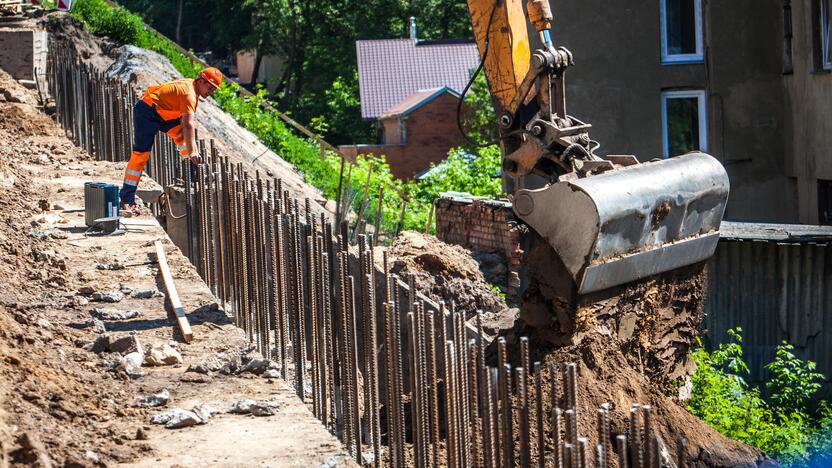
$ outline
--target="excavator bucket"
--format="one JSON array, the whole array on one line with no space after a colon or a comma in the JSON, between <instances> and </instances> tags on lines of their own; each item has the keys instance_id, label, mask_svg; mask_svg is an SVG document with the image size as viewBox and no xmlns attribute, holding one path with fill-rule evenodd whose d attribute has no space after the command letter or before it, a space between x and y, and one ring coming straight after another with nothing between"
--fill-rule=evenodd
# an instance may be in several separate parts
<instances>
[{"instance_id":1,"label":"excavator bucket","mask_svg":"<svg viewBox=\"0 0 832 468\"><path fill-rule=\"evenodd\" d=\"M598 291L702 261L713 255L719 238L718 231L728 198L729 182L724 167L715 158L703 153L695 152L659 161L637 164L575 180L558 182L541 189L516 191L513 204L516 214L549 242L571 274L581 295Z\"/></svg>"}]
</instances>

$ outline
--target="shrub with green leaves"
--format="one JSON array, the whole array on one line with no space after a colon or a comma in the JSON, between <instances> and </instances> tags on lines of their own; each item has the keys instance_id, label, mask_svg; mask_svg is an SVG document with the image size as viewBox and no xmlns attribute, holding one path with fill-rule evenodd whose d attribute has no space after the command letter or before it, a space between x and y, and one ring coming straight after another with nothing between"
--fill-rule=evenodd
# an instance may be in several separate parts
<instances>
[{"instance_id":1,"label":"shrub with green leaves","mask_svg":"<svg viewBox=\"0 0 832 468\"><path fill-rule=\"evenodd\" d=\"M809 414L808 405L810 400L820 387L821 374L814 372L815 364L796 357L793 346L784 342L777 347L774 361L765 367L774 375L767 385L772 392L768 402L761 397L760 389L749 385L744 377L749 372L743 358L741 329L728 330L730 341L709 352L700 346L691 353L698 369L693 377L693 392L688 404L688 409L723 435L759 448L785 466L793 467L816 466L815 460L831 461L832 412L826 402L822 402L818 414Z\"/></svg>"}]
</instances>

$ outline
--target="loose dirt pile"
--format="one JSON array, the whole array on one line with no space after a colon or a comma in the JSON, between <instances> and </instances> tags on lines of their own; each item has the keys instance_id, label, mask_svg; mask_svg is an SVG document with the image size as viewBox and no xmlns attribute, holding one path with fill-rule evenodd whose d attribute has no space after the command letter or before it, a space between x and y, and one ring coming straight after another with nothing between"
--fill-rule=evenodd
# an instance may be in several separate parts
<instances>
[{"instance_id":1,"label":"loose dirt pile","mask_svg":"<svg viewBox=\"0 0 832 468\"><path fill-rule=\"evenodd\" d=\"M527 273L530 286L524 294L519 320L504 304L483 279L477 263L464 248L444 244L433 237L404 232L389 250L393 272L404 278L409 273L416 274L416 286L422 293L448 302L453 301L466 310L491 310L489 322L503 322L491 329L507 340L510 361L513 367L521 366L520 337L530 338L531 362L542 362L543 414L550 415L552 408L552 367L570 363L578 364L579 432L589 438L590 448L597 444L596 411L604 402L610 404L612 434L626 434L631 404L651 405L653 426L672 457L676 458L679 437L684 436L687 442L686 459L688 466L756 466L771 463L760 451L722 436L687 411L679 399L679 388L694 369L689 356L702 315L705 278L704 265L696 265L592 295L578 296L572 282L552 250L541 243L527 254ZM489 365L496 366L496 345L488 349ZM558 398L561 408L567 408L561 381ZM545 434L548 450L552 449L553 439Z\"/></svg>"},{"instance_id":2,"label":"loose dirt pile","mask_svg":"<svg viewBox=\"0 0 832 468\"><path fill-rule=\"evenodd\" d=\"M670 395L673 391L673 385L694 371L694 366L688 352L695 343L695 336L702 320L705 282L705 264L698 264L589 295L579 296L567 271L553 250L544 242L538 240L526 255L527 274L529 285L522 298L521 316L525 322L533 326L541 337L557 345L579 344L587 334L598 334L607 337L627 358L631 366L660 386Z\"/></svg>"},{"instance_id":3,"label":"loose dirt pile","mask_svg":"<svg viewBox=\"0 0 832 468\"><path fill-rule=\"evenodd\" d=\"M486 283L477 263L466 249L459 246L446 244L433 237L413 232L403 232L396 240L388 252L392 262L390 271L406 281L409 275L415 275L417 290L428 297L440 299L448 306L452 304L459 310L470 311L469 317L478 310L491 314L507 311L508 307L503 299Z\"/></svg>"}]
</instances>

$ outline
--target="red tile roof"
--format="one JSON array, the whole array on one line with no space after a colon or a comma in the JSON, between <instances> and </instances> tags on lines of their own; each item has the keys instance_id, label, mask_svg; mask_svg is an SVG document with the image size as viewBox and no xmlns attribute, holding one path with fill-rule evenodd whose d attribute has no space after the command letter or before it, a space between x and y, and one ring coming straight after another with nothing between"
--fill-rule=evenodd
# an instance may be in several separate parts
<instances>
[{"instance_id":1,"label":"red tile roof","mask_svg":"<svg viewBox=\"0 0 832 468\"><path fill-rule=\"evenodd\" d=\"M471 70L479 64L479 56L475 43L468 40L440 41L425 41L415 42L410 39L387 39L385 40L360 40L356 42L362 117L366 119L377 118L418 91L446 86L460 94L469 80Z\"/></svg>"}]
</instances>

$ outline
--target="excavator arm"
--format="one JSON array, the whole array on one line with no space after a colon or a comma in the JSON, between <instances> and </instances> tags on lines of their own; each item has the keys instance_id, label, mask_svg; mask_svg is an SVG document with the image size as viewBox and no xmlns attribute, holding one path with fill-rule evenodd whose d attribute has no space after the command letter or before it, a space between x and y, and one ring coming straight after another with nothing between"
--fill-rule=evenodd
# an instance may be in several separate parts
<instances>
[{"instance_id":1,"label":"excavator arm","mask_svg":"<svg viewBox=\"0 0 832 468\"><path fill-rule=\"evenodd\" d=\"M727 202L729 187L728 177L721 163L711 156L700 152L642 163L632 155L596 155L595 151L600 145L589 137L590 125L567 113L565 75L574 62L570 51L553 43L551 29L553 18L548 0L527 0L525 13L522 0L468 0L473 29L497 115L502 156L503 189L511 198L516 215L550 244L571 274L580 294L598 291L702 261L713 255L718 239L718 230ZM534 27L534 36L529 35L528 22Z\"/></svg>"}]
</instances>

